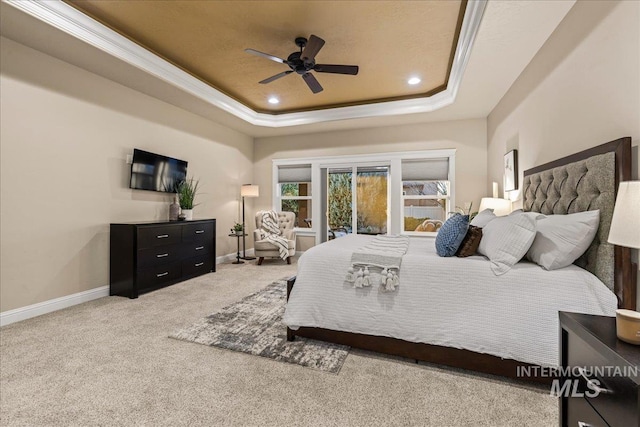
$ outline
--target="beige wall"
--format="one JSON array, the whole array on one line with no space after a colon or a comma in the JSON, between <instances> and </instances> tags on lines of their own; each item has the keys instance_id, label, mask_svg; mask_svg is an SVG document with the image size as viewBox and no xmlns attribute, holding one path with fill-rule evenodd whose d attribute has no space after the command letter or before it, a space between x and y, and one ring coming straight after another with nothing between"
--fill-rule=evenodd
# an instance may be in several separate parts
<instances>
[{"instance_id":1,"label":"beige wall","mask_svg":"<svg viewBox=\"0 0 640 427\"><path fill-rule=\"evenodd\" d=\"M520 178L523 170L623 136L632 136L634 167L633 178L638 179L640 131L640 1L615 2L581 1L577 3L496 107L488 117L488 182L502 180L503 169L502 164L503 155L510 149L519 149Z\"/></svg>"},{"instance_id":2,"label":"beige wall","mask_svg":"<svg viewBox=\"0 0 640 427\"><path fill-rule=\"evenodd\" d=\"M1 42L1 128L0 141L1 201L0 310L4 311L107 285L109 261L109 223L167 219L170 198L163 193L128 190L129 168L124 159L136 147L189 161L189 174L201 179L201 192L194 216L202 218L218 218L218 255L235 252L235 240L227 237L227 230L238 217L238 196L240 184L252 181L252 138L122 86L4 38Z\"/></svg>"},{"instance_id":3,"label":"beige wall","mask_svg":"<svg viewBox=\"0 0 640 427\"><path fill-rule=\"evenodd\" d=\"M256 209L270 208L272 201L272 159L308 157L333 156L453 148L457 149L456 156L456 204L460 206L467 201L473 201L476 208L480 199L485 195L486 171L486 120L482 119L431 123L307 134L256 139L254 150L254 182L260 184L260 196L254 205ZM298 249L308 249L313 243L313 238L299 238Z\"/></svg>"}]
</instances>

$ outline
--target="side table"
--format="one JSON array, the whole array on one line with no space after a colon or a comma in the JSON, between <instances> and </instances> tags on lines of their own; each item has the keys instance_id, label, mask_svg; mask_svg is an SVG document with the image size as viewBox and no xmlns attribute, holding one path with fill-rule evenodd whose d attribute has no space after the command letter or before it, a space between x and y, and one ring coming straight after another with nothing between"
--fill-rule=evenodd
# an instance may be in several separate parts
<instances>
[{"instance_id":1,"label":"side table","mask_svg":"<svg viewBox=\"0 0 640 427\"><path fill-rule=\"evenodd\" d=\"M240 250L240 238L248 235L244 233L240 234L233 233L228 235L230 237L236 237L237 239L237 248L236 261L232 262L232 264L242 264L245 262L241 261Z\"/></svg>"},{"instance_id":2,"label":"side table","mask_svg":"<svg viewBox=\"0 0 640 427\"><path fill-rule=\"evenodd\" d=\"M559 391L560 426L625 427L640 425L640 377L638 368L640 364L640 347L616 339L616 317L611 317L563 312L559 312L561 347L561 368L569 369L561 380L570 381L572 388L566 387L564 393Z\"/></svg>"}]
</instances>

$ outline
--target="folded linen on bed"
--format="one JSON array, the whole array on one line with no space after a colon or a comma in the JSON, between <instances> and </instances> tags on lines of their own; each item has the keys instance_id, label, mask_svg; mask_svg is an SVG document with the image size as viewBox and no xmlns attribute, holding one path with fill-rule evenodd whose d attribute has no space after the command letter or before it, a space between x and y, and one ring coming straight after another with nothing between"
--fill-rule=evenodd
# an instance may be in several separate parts
<instances>
[{"instance_id":1,"label":"folded linen on bed","mask_svg":"<svg viewBox=\"0 0 640 427\"><path fill-rule=\"evenodd\" d=\"M395 290L399 284L399 271L402 260L402 256L407 252L409 245L409 240L408 236L391 235L379 235L366 245L353 252L351 259L351 266L348 270L345 281L351 284L356 288L368 287L373 285L379 286L381 291L386 292L391 292Z\"/></svg>"}]
</instances>

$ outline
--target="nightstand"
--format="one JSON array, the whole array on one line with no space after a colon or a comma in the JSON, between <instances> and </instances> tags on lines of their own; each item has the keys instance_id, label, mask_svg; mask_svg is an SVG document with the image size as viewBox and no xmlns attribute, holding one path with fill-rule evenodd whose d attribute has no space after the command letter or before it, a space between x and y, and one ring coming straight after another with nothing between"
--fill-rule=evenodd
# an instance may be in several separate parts
<instances>
[{"instance_id":1,"label":"nightstand","mask_svg":"<svg viewBox=\"0 0 640 427\"><path fill-rule=\"evenodd\" d=\"M640 387L640 347L628 344L616 338L616 317L609 317L563 312L559 312L560 324L561 368L569 368L569 372L560 380L559 384L568 386L561 395L559 405L561 426L592 427L606 426L613 427L640 426L640 404L638 391Z\"/></svg>"}]
</instances>

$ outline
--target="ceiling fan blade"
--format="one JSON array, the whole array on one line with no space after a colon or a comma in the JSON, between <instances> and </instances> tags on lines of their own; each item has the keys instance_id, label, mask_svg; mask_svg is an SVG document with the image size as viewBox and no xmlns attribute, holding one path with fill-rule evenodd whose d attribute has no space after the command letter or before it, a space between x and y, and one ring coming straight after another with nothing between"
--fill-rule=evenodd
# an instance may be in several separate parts
<instances>
[{"instance_id":1,"label":"ceiling fan blade","mask_svg":"<svg viewBox=\"0 0 640 427\"><path fill-rule=\"evenodd\" d=\"M313 67L316 72L331 73L344 74L353 75L357 75L359 70L359 66L347 65L341 65L321 64L317 64Z\"/></svg>"},{"instance_id":2,"label":"ceiling fan blade","mask_svg":"<svg viewBox=\"0 0 640 427\"><path fill-rule=\"evenodd\" d=\"M245 49L245 52L258 56L263 57L270 60L281 63L287 63L284 59L268 54L252 49Z\"/></svg>"},{"instance_id":3,"label":"ceiling fan blade","mask_svg":"<svg viewBox=\"0 0 640 427\"><path fill-rule=\"evenodd\" d=\"M314 35L311 35L304 49L301 54L301 59L305 61L312 61L323 46L326 42L324 40Z\"/></svg>"},{"instance_id":4,"label":"ceiling fan blade","mask_svg":"<svg viewBox=\"0 0 640 427\"><path fill-rule=\"evenodd\" d=\"M293 72L292 70L288 70L280 73L268 78L263 80L258 83L262 84L266 84L285 76Z\"/></svg>"},{"instance_id":5,"label":"ceiling fan blade","mask_svg":"<svg viewBox=\"0 0 640 427\"><path fill-rule=\"evenodd\" d=\"M303 78L305 82L314 94L321 92L323 89L319 82L317 80L312 74L307 72L307 73L303 74L302 77Z\"/></svg>"}]
</instances>

